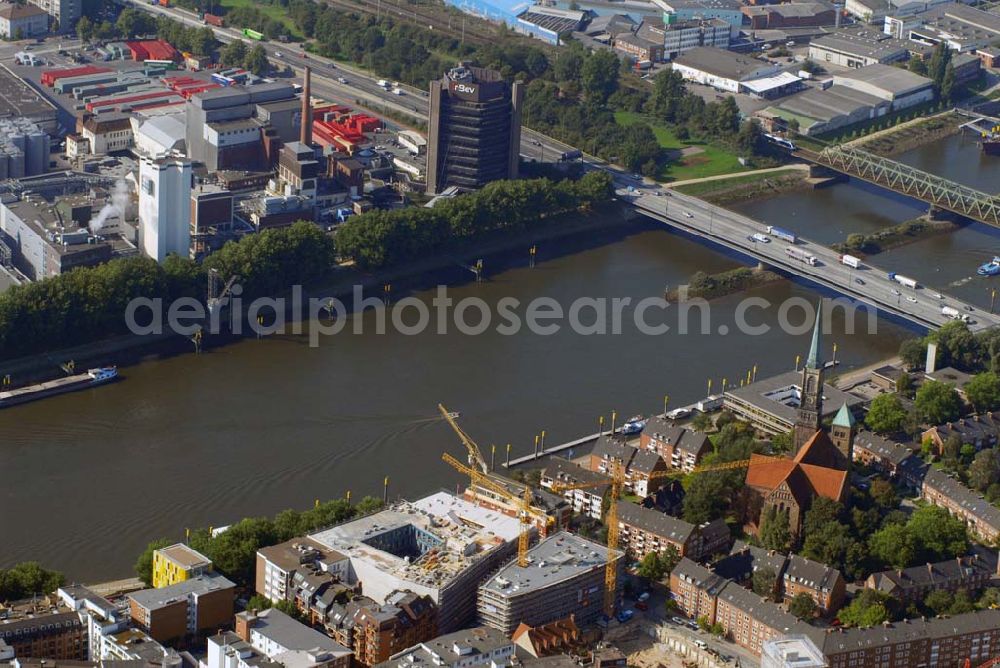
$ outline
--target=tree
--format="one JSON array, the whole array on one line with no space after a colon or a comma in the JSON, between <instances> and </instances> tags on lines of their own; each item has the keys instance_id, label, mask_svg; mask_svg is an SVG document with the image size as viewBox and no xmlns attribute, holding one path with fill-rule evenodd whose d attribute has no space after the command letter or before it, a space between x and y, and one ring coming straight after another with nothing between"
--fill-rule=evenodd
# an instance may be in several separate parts
<instances>
[{"instance_id":1,"label":"tree","mask_svg":"<svg viewBox=\"0 0 1000 668\"><path fill-rule=\"evenodd\" d=\"M654 551L647 554L640 562L637 572L640 576L656 582L661 581L675 568L680 559L680 555L675 546L671 545L664 552Z\"/></svg>"},{"instance_id":2,"label":"tree","mask_svg":"<svg viewBox=\"0 0 1000 668\"><path fill-rule=\"evenodd\" d=\"M242 66L247 56L247 48L245 43L241 40L235 40L223 46L219 53L220 62L227 67Z\"/></svg>"},{"instance_id":3,"label":"tree","mask_svg":"<svg viewBox=\"0 0 1000 668\"><path fill-rule=\"evenodd\" d=\"M991 411L1000 406L1000 376L991 371L975 374L964 387L967 398L977 412Z\"/></svg>"},{"instance_id":4,"label":"tree","mask_svg":"<svg viewBox=\"0 0 1000 668\"><path fill-rule=\"evenodd\" d=\"M956 83L953 63L949 62L946 67L945 73L940 86L940 96L943 101L950 101L955 92L955 87Z\"/></svg>"},{"instance_id":5,"label":"tree","mask_svg":"<svg viewBox=\"0 0 1000 668\"><path fill-rule=\"evenodd\" d=\"M889 612L886 604L888 596L873 589L863 589L851 602L838 613L838 618L843 625L864 628L876 626L889 619Z\"/></svg>"},{"instance_id":6,"label":"tree","mask_svg":"<svg viewBox=\"0 0 1000 668\"><path fill-rule=\"evenodd\" d=\"M899 397L895 394L880 394L871 403L869 411L865 418L866 425L875 432L886 434L897 433L902 427L907 417L907 413Z\"/></svg>"},{"instance_id":7,"label":"tree","mask_svg":"<svg viewBox=\"0 0 1000 668\"><path fill-rule=\"evenodd\" d=\"M293 601L287 599L283 599L274 604L273 607L296 620L302 622L306 622L306 616L298 609Z\"/></svg>"},{"instance_id":8,"label":"tree","mask_svg":"<svg viewBox=\"0 0 1000 668\"><path fill-rule=\"evenodd\" d=\"M912 395L914 385L912 376L907 372L903 371L896 381L896 393L908 397Z\"/></svg>"},{"instance_id":9,"label":"tree","mask_svg":"<svg viewBox=\"0 0 1000 668\"><path fill-rule=\"evenodd\" d=\"M927 65L921 57L911 57L907 63L907 67L909 71L922 76L926 76L928 72Z\"/></svg>"},{"instance_id":10,"label":"tree","mask_svg":"<svg viewBox=\"0 0 1000 668\"><path fill-rule=\"evenodd\" d=\"M773 568L767 566L756 569L752 576L752 590L758 595L772 600L776 591L777 579L777 575Z\"/></svg>"},{"instance_id":11,"label":"tree","mask_svg":"<svg viewBox=\"0 0 1000 668\"><path fill-rule=\"evenodd\" d=\"M903 341L900 345L898 353L903 362L907 368L912 369L921 367L925 361L926 351L926 347L922 340L911 338Z\"/></svg>"},{"instance_id":12,"label":"tree","mask_svg":"<svg viewBox=\"0 0 1000 668\"><path fill-rule=\"evenodd\" d=\"M270 65L266 51L262 45L256 44L250 50L245 57L243 65L245 69L258 76L265 74L270 69Z\"/></svg>"},{"instance_id":13,"label":"tree","mask_svg":"<svg viewBox=\"0 0 1000 668\"><path fill-rule=\"evenodd\" d=\"M94 27L92 22L88 16L81 16L77 22L75 27L77 35L81 41L86 43L92 41L94 34Z\"/></svg>"},{"instance_id":14,"label":"tree","mask_svg":"<svg viewBox=\"0 0 1000 668\"><path fill-rule=\"evenodd\" d=\"M939 561L960 556L968 550L968 539L964 523L951 515L944 509L937 506L930 505L917 508L906 525L917 541L919 559L929 562Z\"/></svg>"},{"instance_id":15,"label":"tree","mask_svg":"<svg viewBox=\"0 0 1000 668\"><path fill-rule=\"evenodd\" d=\"M770 550L783 551L787 550L791 541L788 513L780 511L774 506L770 506L767 510L760 527L759 536L762 546Z\"/></svg>"},{"instance_id":16,"label":"tree","mask_svg":"<svg viewBox=\"0 0 1000 668\"><path fill-rule=\"evenodd\" d=\"M378 511L382 509L384 505L380 498L369 496L365 496L362 500L357 503L354 509L355 514L364 516Z\"/></svg>"},{"instance_id":17,"label":"tree","mask_svg":"<svg viewBox=\"0 0 1000 668\"><path fill-rule=\"evenodd\" d=\"M880 478L875 478L871 483L869 494L874 502L884 511L888 511L897 507L899 501L894 487L887 481Z\"/></svg>"},{"instance_id":18,"label":"tree","mask_svg":"<svg viewBox=\"0 0 1000 668\"><path fill-rule=\"evenodd\" d=\"M826 497L818 497L813 502L809 509L805 513L802 530L802 537L805 538L815 533L821 532L828 523L839 521L843 513L843 507L840 503Z\"/></svg>"},{"instance_id":19,"label":"tree","mask_svg":"<svg viewBox=\"0 0 1000 668\"><path fill-rule=\"evenodd\" d=\"M789 603L789 612L793 615L800 619L806 620L814 617L817 610L817 606L812 596L804 592L802 592L795 595Z\"/></svg>"},{"instance_id":20,"label":"tree","mask_svg":"<svg viewBox=\"0 0 1000 668\"><path fill-rule=\"evenodd\" d=\"M983 609L995 608L1000 607L1000 588L994 587L990 587L984 590L976 604L976 607Z\"/></svg>"},{"instance_id":21,"label":"tree","mask_svg":"<svg viewBox=\"0 0 1000 668\"><path fill-rule=\"evenodd\" d=\"M609 96L617 90L618 84L620 61L612 51L598 50L586 57L580 71L580 80L584 93L589 101L599 104L604 104Z\"/></svg>"},{"instance_id":22,"label":"tree","mask_svg":"<svg viewBox=\"0 0 1000 668\"><path fill-rule=\"evenodd\" d=\"M744 157L752 157L758 153L761 143L763 134L758 123L752 119L748 119L739 126L739 131L736 140L737 149L739 154ZM730 97L726 99L734 99Z\"/></svg>"},{"instance_id":23,"label":"tree","mask_svg":"<svg viewBox=\"0 0 1000 668\"><path fill-rule=\"evenodd\" d=\"M868 540L871 555L887 566L896 569L908 568L913 562L917 552L917 541L908 527L903 525L891 524L873 533Z\"/></svg>"},{"instance_id":24,"label":"tree","mask_svg":"<svg viewBox=\"0 0 1000 668\"><path fill-rule=\"evenodd\" d=\"M50 594L65 583L65 578L62 573L46 569L36 562L21 562L8 569L0 569L0 601L10 601L38 595Z\"/></svg>"},{"instance_id":25,"label":"tree","mask_svg":"<svg viewBox=\"0 0 1000 668\"><path fill-rule=\"evenodd\" d=\"M969 486L981 492L985 492L992 485L1000 483L1000 458L997 451L991 448L987 448L977 453L969 466L968 477Z\"/></svg>"},{"instance_id":26,"label":"tree","mask_svg":"<svg viewBox=\"0 0 1000 668\"><path fill-rule=\"evenodd\" d=\"M961 400L953 385L936 381L926 381L916 393L915 406L919 416L929 424L942 424L953 421L961 415Z\"/></svg>"},{"instance_id":27,"label":"tree","mask_svg":"<svg viewBox=\"0 0 1000 668\"><path fill-rule=\"evenodd\" d=\"M257 593L250 597L247 603L246 608L247 610L260 611L268 609L272 606L272 601L261 594Z\"/></svg>"},{"instance_id":28,"label":"tree","mask_svg":"<svg viewBox=\"0 0 1000 668\"><path fill-rule=\"evenodd\" d=\"M713 427L712 419L709 414L700 411L691 419L691 426L698 431L705 432L709 430Z\"/></svg>"},{"instance_id":29,"label":"tree","mask_svg":"<svg viewBox=\"0 0 1000 668\"><path fill-rule=\"evenodd\" d=\"M799 120L797 118L793 118L787 121L787 133L789 137L794 138L798 136L801 129Z\"/></svg>"},{"instance_id":30,"label":"tree","mask_svg":"<svg viewBox=\"0 0 1000 668\"><path fill-rule=\"evenodd\" d=\"M148 587L152 587L152 564L154 551L171 545L171 541L165 538L160 538L149 543L142 553L139 556L134 566L134 570L138 578Z\"/></svg>"},{"instance_id":31,"label":"tree","mask_svg":"<svg viewBox=\"0 0 1000 668\"><path fill-rule=\"evenodd\" d=\"M924 606L930 610L935 615L944 614L950 608L953 603L953 596L949 591L942 589L938 589L928 593L924 600Z\"/></svg>"}]
</instances>

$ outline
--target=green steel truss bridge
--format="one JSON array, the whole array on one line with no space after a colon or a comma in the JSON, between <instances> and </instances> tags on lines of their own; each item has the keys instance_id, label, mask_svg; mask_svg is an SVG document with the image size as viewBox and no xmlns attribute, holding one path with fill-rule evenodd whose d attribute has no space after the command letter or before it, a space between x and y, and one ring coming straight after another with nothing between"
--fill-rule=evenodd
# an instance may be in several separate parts
<instances>
[{"instance_id":1,"label":"green steel truss bridge","mask_svg":"<svg viewBox=\"0 0 1000 668\"><path fill-rule=\"evenodd\" d=\"M818 153L800 149L797 154L815 163L921 200L932 205L984 223L1000 227L1000 197L985 193L889 159L852 147L840 145L827 147Z\"/></svg>"}]
</instances>

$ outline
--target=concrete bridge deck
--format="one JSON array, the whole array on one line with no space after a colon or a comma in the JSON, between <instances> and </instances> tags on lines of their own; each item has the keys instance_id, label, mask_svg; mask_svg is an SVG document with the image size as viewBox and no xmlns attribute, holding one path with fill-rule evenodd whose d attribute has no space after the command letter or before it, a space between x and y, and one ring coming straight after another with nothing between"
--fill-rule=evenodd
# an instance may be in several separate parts
<instances>
[{"instance_id":1,"label":"concrete bridge deck","mask_svg":"<svg viewBox=\"0 0 1000 668\"><path fill-rule=\"evenodd\" d=\"M676 192L667 192L664 188L641 185L634 191L619 187L618 194L623 200L631 203L637 211L671 226L755 258L772 267L807 279L816 284L836 291L848 297L926 328L934 330L952 319L942 313L942 307L949 306L970 317L970 329L976 331L1000 324L1000 317L950 296L919 285L913 290L887 278L889 270L864 261L859 269L842 264L839 252L800 236L794 245L768 234L769 243L750 240L754 233L766 233L766 224L696 198ZM814 256L817 260L816 266L792 258L786 253L789 247Z\"/></svg>"}]
</instances>

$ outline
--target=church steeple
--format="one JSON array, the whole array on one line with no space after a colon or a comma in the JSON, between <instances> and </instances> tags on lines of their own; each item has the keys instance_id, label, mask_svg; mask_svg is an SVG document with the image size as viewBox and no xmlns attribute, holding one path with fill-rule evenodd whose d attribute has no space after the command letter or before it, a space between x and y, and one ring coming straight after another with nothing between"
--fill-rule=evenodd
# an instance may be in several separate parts
<instances>
[{"instance_id":1,"label":"church steeple","mask_svg":"<svg viewBox=\"0 0 1000 668\"><path fill-rule=\"evenodd\" d=\"M797 412L797 418L793 430L793 440L796 453L820 428L820 423L822 415L822 399L824 368L824 363L820 356L821 334L821 319L822 299L818 304L810 349L802 373L800 392L800 402Z\"/></svg>"}]
</instances>

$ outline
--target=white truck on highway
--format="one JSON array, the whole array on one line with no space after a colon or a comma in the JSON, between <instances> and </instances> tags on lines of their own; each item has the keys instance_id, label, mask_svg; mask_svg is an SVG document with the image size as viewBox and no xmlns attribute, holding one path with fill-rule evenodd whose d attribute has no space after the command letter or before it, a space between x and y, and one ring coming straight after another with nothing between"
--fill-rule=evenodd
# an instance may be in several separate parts
<instances>
[{"instance_id":1,"label":"white truck on highway","mask_svg":"<svg viewBox=\"0 0 1000 668\"><path fill-rule=\"evenodd\" d=\"M845 265L856 269L861 268L862 264L860 259L854 256L845 254L840 256L841 263Z\"/></svg>"},{"instance_id":2,"label":"white truck on highway","mask_svg":"<svg viewBox=\"0 0 1000 668\"><path fill-rule=\"evenodd\" d=\"M786 255L791 259L803 262L811 266L817 266L818 262L817 258L813 255L792 247L788 247L786 250Z\"/></svg>"},{"instance_id":3,"label":"white truck on highway","mask_svg":"<svg viewBox=\"0 0 1000 668\"><path fill-rule=\"evenodd\" d=\"M955 320L960 320L967 323L971 320L968 315L951 306L942 306L941 311L942 315Z\"/></svg>"},{"instance_id":4,"label":"white truck on highway","mask_svg":"<svg viewBox=\"0 0 1000 668\"><path fill-rule=\"evenodd\" d=\"M381 79L377 82L378 86L388 90L390 86L389 82L387 80Z\"/></svg>"},{"instance_id":5,"label":"white truck on highway","mask_svg":"<svg viewBox=\"0 0 1000 668\"><path fill-rule=\"evenodd\" d=\"M887 278L904 286L913 289L917 289L919 286L918 282L914 279L892 272L888 272Z\"/></svg>"}]
</instances>

